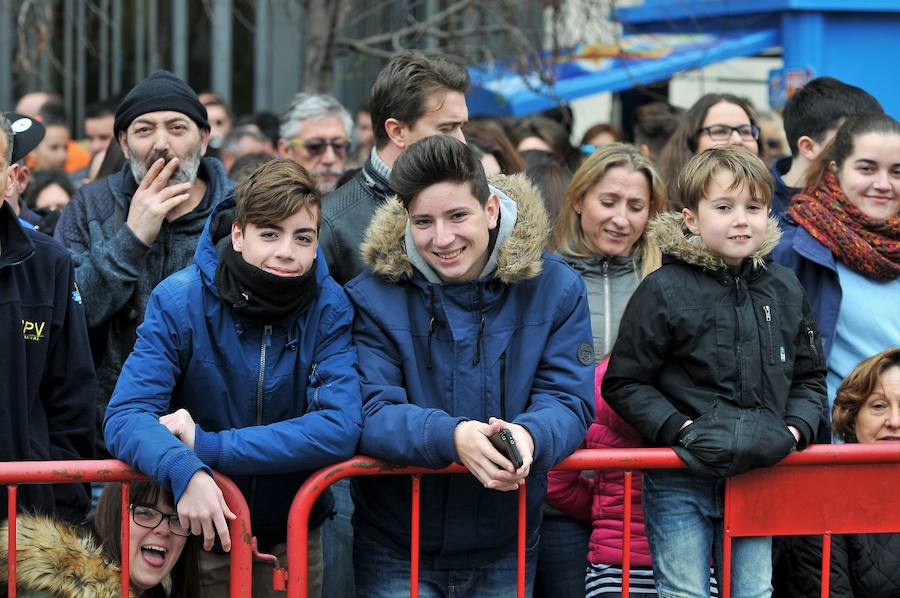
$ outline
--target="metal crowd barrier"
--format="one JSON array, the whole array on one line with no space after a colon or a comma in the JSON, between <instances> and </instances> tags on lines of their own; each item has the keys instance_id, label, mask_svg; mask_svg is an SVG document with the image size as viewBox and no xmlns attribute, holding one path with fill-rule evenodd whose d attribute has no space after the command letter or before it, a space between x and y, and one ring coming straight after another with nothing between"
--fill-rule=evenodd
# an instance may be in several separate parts
<instances>
[{"instance_id":1,"label":"metal crowd barrier","mask_svg":"<svg viewBox=\"0 0 900 598\"><path fill-rule=\"evenodd\" d=\"M754 471L727 479L725 491L724 536L724 567L720 596L730 597L731 540L736 537L755 536L823 534L822 597L827 598L830 563L830 538L832 534L857 533L900 532L900 513L883 507L900 493L900 477L897 466L900 461L900 451L896 446L855 445L817 445L790 455L774 467ZM287 581L287 598L307 598L307 529L310 511L316 499L332 484L344 478L365 475L412 475L410 597L418 597L420 475L466 473L459 464L439 470L415 467L401 467L364 456L357 457L320 470L311 476L301 488L293 502L288 522L287 571L282 573ZM623 529L622 595L629 596L631 530L632 470L678 469L686 466L670 448L640 448L635 449L593 449L577 451L554 469L565 470L623 470L625 478ZM525 487L519 491L517 592L519 597L525 597Z\"/></svg>"},{"instance_id":2,"label":"metal crowd barrier","mask_svg":"<svg viewBox=\"0 0 900 598\"><path fill-rule=\"evenodd\" d=\"M122 484L122 524L121 555L128 555L130 519L127 514L130 508L130 482L148 479L119 460L82 460L76 461L0 462L0 484L7 484L9 533L8 556L8 597L16 597L16 498L18 485L99 482L117 482ZM230 597L250 598L251 594L252 538L249 509L243 496L235 484L228 478L216 473L215 480L222 491L229 508L238 518L228 523L232 542L230 566ZM130 586L129 558L124 558L121 563L122 597L128 598Z\"/></svg>"}]
</instances>

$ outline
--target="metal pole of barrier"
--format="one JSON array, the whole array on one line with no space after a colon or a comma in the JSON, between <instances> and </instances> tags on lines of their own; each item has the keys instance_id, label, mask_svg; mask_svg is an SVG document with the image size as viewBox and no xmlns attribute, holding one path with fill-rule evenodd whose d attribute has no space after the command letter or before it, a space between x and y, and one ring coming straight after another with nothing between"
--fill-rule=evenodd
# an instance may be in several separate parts
<instances>
[{"instance_id":1,"label":"metal pole of barrier","mask_svg":"<svg viewBox=\"0 0 900 598\"><path fill-rule=\"evenodd\" d=\"M730 598L731 590L731 567L732 539L730 530L726 528L723 535L723 552L722 579L720 580L719 595L723 598Z\"/></svg>"},{"instance_id":2,"label":"metal pole of barrier","mask_svg":"<svg viewBox=\"0 0 900 598\"><path fill-rule=\"evenodd\" d=\"M518 523L517 546L517 594L518 598L525 598L526 592L526 560L525 556L527 528L526 513L526 500L527 484L523 483L520 487L518 493Z\"/></svg>"},{"instance_id":3,"label":"metal pole of barrier","mask_svg":"<svg viewBox=\"0 0 900 598\"><path fill-rule=\"evenodd\" d=\"M622 579L622 596L625 598L629 596L630 584L630 551L631 547L632 495L632 471L624 471L624 502L623 525Z\"/></svg>"},{"instance_id":4,"label":"metal pole of barrier","mask_svg":"<svg viewBox=\"0 0 900 598\"><path fill-rule=\"evenodd\" d=\"M12 484L7 487L8 501L8 559L8 595L12 598L16 598L16 534L17 486Z\"/></svg>"},{"instance_id":5,"label":"metal pole of barrier","mask_svg":"<svg viewBox=\"0 0 900 598\"><path fill-rule=\"evenodd\" d=\"M121 529L120 551L121 573L121 598L129 598L130 594L130 536L131 514L130 508L131 500L131 482L122 482L120 497L121 519L120 523Z\"/></svg>"},{"instance_id":6,"label":"metal pole of barrier","mask_svg":"<svg viewBox=\"0 0 900 598\"><path fill-rule=\"evenodd\" d=\"M821 595L822 598L828 598L830 589L830 565L831 543L831 533L827 532L823 535L822 554Z\"/></svg>"},{"instance_id":7,"label":"metal pole of barrier","mask_svg":"<svg viewBox=\"0 0 900 598\"><path fill-rule=\"evenodd\" d=\"M218 472L214 472L214 479L222 491L228 508L236 515L235 519L229 522L229 533L232 540L230 555L230 598L250 598L252 594L252 533L249 508L244 497L233 481Z\"/></svg>"},{"instance_id":8,"label":"metal pole of barrier","mask_svg":"<svg viewBox=\"0 0 900 598\"><path fill-rule=\"evenodd\" d=\"M412 474L411 519L411 546L410 550L411 554L410 573L410 598L418 598L419 572L419 544L420 522L421 474Z\"/></svg>"}]
</instances>

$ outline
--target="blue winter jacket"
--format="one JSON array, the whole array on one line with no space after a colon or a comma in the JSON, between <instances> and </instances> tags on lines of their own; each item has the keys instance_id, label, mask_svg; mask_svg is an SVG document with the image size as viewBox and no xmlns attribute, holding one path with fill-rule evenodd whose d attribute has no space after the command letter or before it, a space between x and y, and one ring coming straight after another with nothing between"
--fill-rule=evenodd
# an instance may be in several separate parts
<instances>
[{"instance_id":1,"label":"blue winter jacket","mask_svg":"<svg viewBox=\"0 0 900 598\"><path fill-rule=\"evenodd\" d=\"M835 259L832 252L792 219L788 217L780 223L783 232L781 240L773 253L773 260L791 269L800 281L806 293L816 317L823 342L825 357L829 355L834 338L841 303L842 295Z\"/></svg>"},{"instance_id":2,"label":"blue winter jacket","mask_svg":"<svg viewBox=\"0 0 900 598\"><path fill-rule=\"evenodd\" d=\"M228 198L215 209L202 235L193 264L163 281L153 292L133 352L126 361L106 414L105 439L111 453L172 489L177 502L195 472L214 468L233 478L249 502L254 533L264 546L284 540L287 515L294 494L312 471L354 455L360 431L360 387L351 335L353 309L341 287L331 278L320 250L316 258L318 297L294 319L269 326L239 318L220 297L214 281L219 259L211 231L218 231L216 241L228 234L233 216L234 198ZM189 411L197 423L195 451L189 449L157 422L160 416L182 407ZM331 510L331 494L318 502L310 522L318 526Z\"/></svg>"},{"instance_id":3,"label":"blue winter jacket","mask_svg":"<svg viewBox=\"0 0 900 598\"><path fill-rule=\"evenodd\" d=\"M493 273L472 283L442 284L418 256L407 252L407 213L399 202L392 199L378 210L361 249L369 268L345 287L357 310L353 333L360 360L364 418L360 452L396 463L441 468L460 460L454 445L454 428L465 419L487 421L493 415L525 427L534 439L535 455L527 485L528 544L532 547L541 518L548 470L579 446L593 417L593 358L590 318L584 281L558 257L541 251L547 235L547 217L537 191L522 177L498 177L496 184L502 193L500 231L489 264L497 260ZM486 490L472 474L422 476L421 550L439 567L464 568L488 564L515 549L517 493ZM411 481L405 475L354 479L355 527L362 535L406 553L410 544Z\"/></svg>"}]
</instances>

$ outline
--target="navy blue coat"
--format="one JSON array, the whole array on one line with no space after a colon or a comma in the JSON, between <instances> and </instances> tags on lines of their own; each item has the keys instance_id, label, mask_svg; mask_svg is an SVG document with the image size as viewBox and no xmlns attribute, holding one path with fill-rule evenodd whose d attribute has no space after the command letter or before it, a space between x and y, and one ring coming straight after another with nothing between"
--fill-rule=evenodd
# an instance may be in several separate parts
<instances>
[{"instance_id":1,"label":"navy blue coat","mask_svg":"<svg viewBox=\"0 0 900 598\"><path fill-rule=\"evenodd\" d=\"M371 268L345 287L358 311L353 333L360 359L364 419L360 448L363 453L396 463L441 468L460 460L454 445L454 429L463 420L487 421L493 415L525 427L534 439L535 455L527 485L528 531L532 542L540 520L548 470L579 446L593 417L593 356L590 317L583 279L559 258L542 252L548 221L539 196L523 178L503 177L497 185L516 201L505 198L501 208L501 232L494 248L499 256L495 273L478 281L453 285L427 281L408 254L403 236L408 217L400 202L390 201L379 210L369 229L362 253ZM486 490L473 475L424 475L422 482L421 548L440 567L462 568L486 564L514 550L517 493ZM402 551L410 550L410 481L404 477L354 479L355 526L366 535ZM502 233L504 222L515 227L506 239Z\"/></svg>"}]
</instances>

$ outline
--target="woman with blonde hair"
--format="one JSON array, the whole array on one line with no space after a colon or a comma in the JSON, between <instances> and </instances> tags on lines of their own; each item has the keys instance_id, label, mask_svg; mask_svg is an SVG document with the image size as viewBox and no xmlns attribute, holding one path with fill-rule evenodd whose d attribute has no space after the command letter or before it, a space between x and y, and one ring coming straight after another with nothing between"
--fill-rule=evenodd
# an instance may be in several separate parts
<instances>
[{"instance_id":1,"label":"woman with blonde hair","mask_svg":"<svg viewBox=\"0 0 900 598\"><path fill-rule=\"evenodd\" d=\"M572 176L556 226L557 253L582 276L587 287L595 357L598 363L612 350L625 307L641 279L660 266L661 255L644 233L648 220L667 208L665 187L653 163L637 147L627 144L615 143L600 148L584 161ZM576 499L590 494L579 490L592 485L573 472L554 472L550 474L544 522L541 531L538 571L545 595L584 595L586 571L590 572L588 560L588 546L592 531L591 509ZM593 428L602 428L610 439L620 432L611 428L598 410L598 419ZM617 489L608 491L620 494L610 500L622 502L625 488L620 483ZM552 579L552 587L548 587L546 578ZM621 542L621 535L611 541Z\"/></svg>"}]
</instances>

